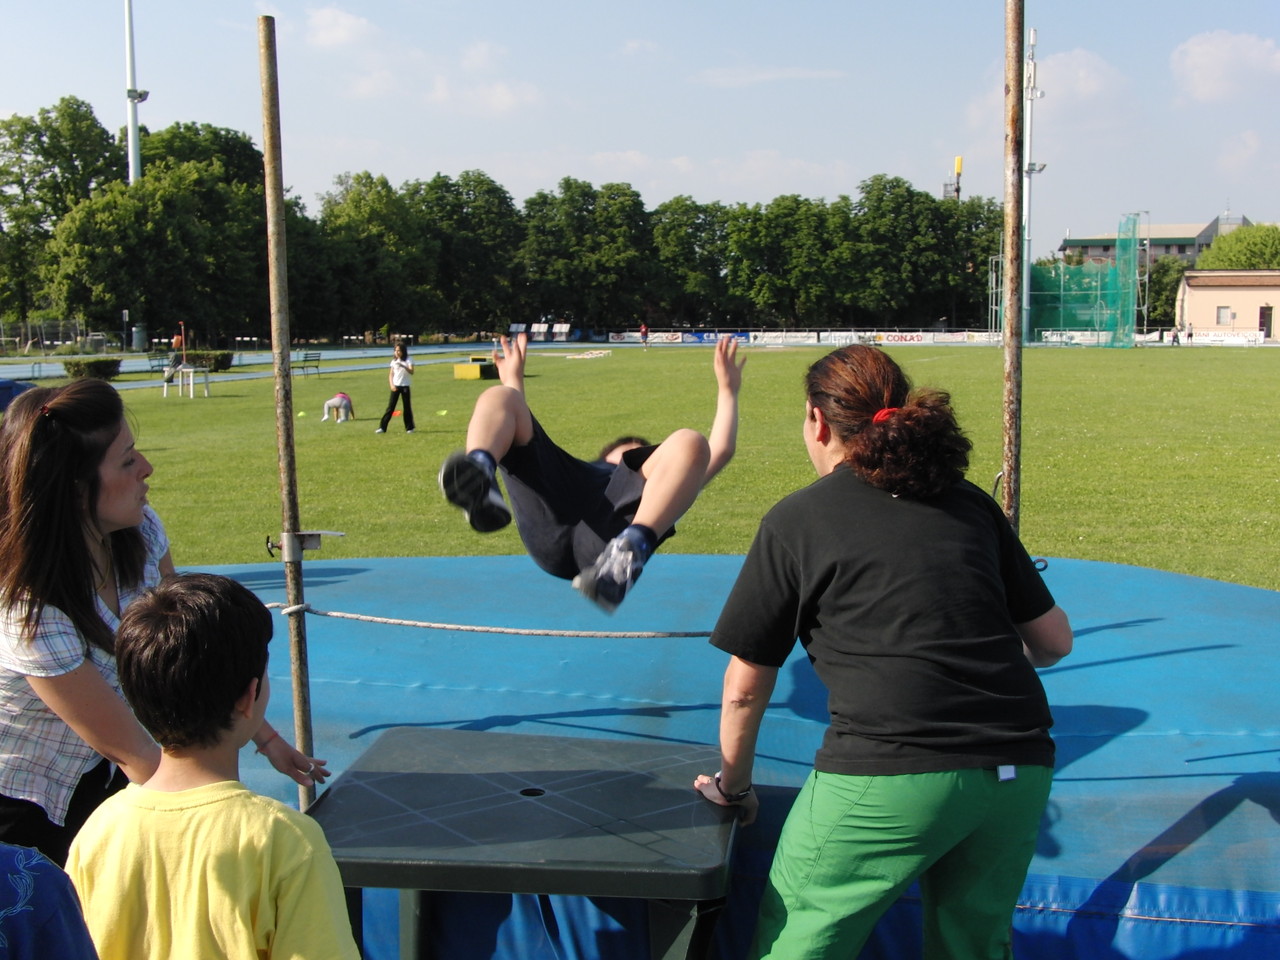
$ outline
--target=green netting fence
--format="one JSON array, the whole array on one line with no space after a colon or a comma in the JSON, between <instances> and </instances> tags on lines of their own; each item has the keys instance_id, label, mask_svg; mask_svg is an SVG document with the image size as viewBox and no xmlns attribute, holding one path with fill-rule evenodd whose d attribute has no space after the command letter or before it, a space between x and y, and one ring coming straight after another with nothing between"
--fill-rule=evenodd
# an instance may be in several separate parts
<instances>
[{"instance_id":1,"label":"green netting fence","mask_svg":"<svg viewBox=\"0 0 1280 960\"><path fill-rule=\"evenodd\" d=\"M1032 266L1030 272L1030 306L1028 342L1074 344L1129 348L1134 345L1138 299L1138 217L1130 214L1121 221L1118 231L1114 261L1069 265L1059 262L1049 266Z\"/></svg>"}]
</instances>

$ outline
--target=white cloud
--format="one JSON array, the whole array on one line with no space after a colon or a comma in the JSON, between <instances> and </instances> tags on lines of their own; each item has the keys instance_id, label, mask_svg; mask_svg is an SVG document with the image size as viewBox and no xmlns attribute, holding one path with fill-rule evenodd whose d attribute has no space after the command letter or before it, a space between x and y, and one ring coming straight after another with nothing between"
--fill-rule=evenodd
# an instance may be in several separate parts
<instances>
[{"instance_id":1,"label":"white cloud","mask_svg":"<svg viewBox=\"0 0 1280 960\"><path fill-rule=\"evenodd\" d=\"M378 69L356 78L352 82L349 89L351 95L357 99L372 99L386 96L396 91L397 87L392 71L385 69Z\"/></svg>"},{"instance_id":2,"label":"white cloud","mask_svg":"<svg viewBox=\"0 0 1280 960\"><path fill-rule=\"evenodd\" d=\"M658 48L657 44L646 40L632 39L625 42L621 49L621 54L630 56L656 52Z\"/></svg>"},{"instance_id":3,"label":"white cloud","mask_svg":"<svg viewBox=\"0 0 1280 960\"><path fill-rule=\"evenodd\" d=\"M1170 66L1176 84L1194 101L1206 103L1227 100L1261 77L1280 77L1280 53L1274 40L1248 34L1233 34L1223 29L1195 36L1178 46L1170 56Z\"/></svg>"},{"instance_id":4,"label":"white cloud","mask_svg":"<svg viewBox=\"0 0 1280 960\"><path fill-rule=\"evenodd\" d=\"M501 59L506 55L507 51L505 47L485 41L480 41L469 46L463 51L460 61L462 68L469 71L481 71L490 69Z\"/></svg>"},{"instance_id":5,"label":"white cloud","mask_svg":"<svg viewBox=\"0 0 1280 960\"><path fill-rule=\"evenodd\" d=\"M1223 143L1217 157L1216 164L1219 170L1227 174L1237 174L1246 173L1259 159L1261 151L1261 138L1255 130L1246 130Z\"/></svg>"},{"instance_id":6,"label":"white cloud","mask_svg":"<svg viewBox=\"0 0 1280 960\"><path fill-rule=\"evenodd\" d=\"M650 171L654 165L652 158L636 149L627 151L599 152L590 155L588 159L593 168L610 171L610 180L626 179L626 177Z\"/></svg>"},{"instance_id":7,"label":"white cloud","mask_svg":"<svg viewBox=\"0 0 1280 960\"><path fill-rule=\"evenodd\" d=\"M369 20L331 6L325 8L308 10L306 38L307 43L315 47L329 49L353 45L373 35L375 29Z\"/></svg>"},{"instance_id":8,"label":"white cloud","mask_svg":"<svg viewBox=\"0 0 1280 960\"><path fill-rule=\"evenodd\" d=\"M540 102L541 96L537 88L531 84L498 81L490 83L473 85L459 89L453 101L462 112L479 115L499 115L509 113L519 108Z\"/></svg>"},{"instance_id":9,"label":"white cloud","mask_svg":"<svg viewBox=\"0 0 1280 960\"><path fill-rule=\"evenodd\" d=\"M1127 76L1100 56L1079 48L1059 54L1055 54L1040 62L1036 84L1046 92L1046 97L1071 103L1096 103L1124 96L1130 85Z\"/></svg>"},{"instance_id":10,"label":"white cloud","mask_svg":"<svg viewBox=\"0 0 1280 960\"><path fill-rule=\"evenodd\" d=\"M726 88L736 88L771 82L790 80L832 80L841 79L846 76L845 71L829 69L824 70L795 67L755 67L753 68L710 68L702 71L695 76L696 81L712 86Z\"/></svg>"}]
</instances>

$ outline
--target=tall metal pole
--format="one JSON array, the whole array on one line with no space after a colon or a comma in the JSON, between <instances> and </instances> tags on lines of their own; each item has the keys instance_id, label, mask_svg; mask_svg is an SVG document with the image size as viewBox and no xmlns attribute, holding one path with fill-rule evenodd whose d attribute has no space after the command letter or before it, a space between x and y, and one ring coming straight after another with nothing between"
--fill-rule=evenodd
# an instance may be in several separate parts
<instances>
[{"instance_id":1,"label":"tall metal pole","mask_svg":"<svg viewBox=\"0 0 1280 960\"><path fill-rule=\"evenodd\" d=\"M288 615L294 704L295 746L307 756L313 753L308 662L303 594L302 556L294 447L292 387L289 347L291 342L288 308L285 216L276 49L273 16L259 16L259 39L268 247L269 291L275 384L278 456L282 513L281 545L288 607L296 609ZM314 799L314 787L299 786L299 806L305 811Z\"/></svg>"},{"instance_id":2,"label":"tall metal pole","mask_svg":"<svg viewBox=\"0 0 1280 960\"><path fill-rule=\"evenodd\" d=\"M1023 101L1024 97L1023 68L1024 0L1005 0L1005 122L1004 211L1003 236L1004 282L1002 294L1004 365L1002 485L1002 507L1016 533L1019 525L1022 364L1022 269Z\"/></svg>"},{"instance_id":3,"label":"tall metal pole","mask_svg":"<svg viewBox=\"0 0 1280 960\"><path fill-rule=\"evenodd\" d=\"M1034 101L1044 96L1044 91L1038 88L1035 57L1036 29L1031 28L1025 63L1024 85L1026 101L1024 150L1025 154L1024 198L1022 213L1024 253L1023 260L1023 340L1027 340L1031 335L1031 291L1030 272L1033 261L1031 227L1032 177L1045 169L1045 165L1033 162L1032 136Z\"/></svg>"},{"instance_id":4,"label":"tall metal pole","mask_svg":"<svg viewBox=\"0 0 1280 960\"><path fill-rule=\"evenodd\" d=\"M141 177L141 166L139 136L138 105L147 98L147 91L141 91L137 89L135 68L132 0L125 0L126 83L127 121L128 182L132 184Z\"/></svg>"}]
</instances>

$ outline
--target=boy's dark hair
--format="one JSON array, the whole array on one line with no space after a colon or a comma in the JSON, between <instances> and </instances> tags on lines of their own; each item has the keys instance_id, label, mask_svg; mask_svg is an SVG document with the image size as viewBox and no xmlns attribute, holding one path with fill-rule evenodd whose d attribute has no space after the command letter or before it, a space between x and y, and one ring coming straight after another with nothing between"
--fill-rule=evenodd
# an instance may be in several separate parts
<instances>
[{"instance_id":1,"label":"boy's dark hair","mask_svg":"<svg viewBox=\"0 0 1280 960\"><path fill-rule=\"evenodd\" d=\"M254 594L233 579L211 574L184 574L168 578L129 606L117 630L116 653L120 685L138 720L163 748L214 747L233 724L232 710L251 680L264 678L273 626L270 612Z\"/></svg>"},{"instance_id":2,"label":"boy's dark hair","mask_svg":"<svg viewBox=\"0 0 1280 960\"><path fill-rule=\"evenodd\" d=\"M642 437L629 435L619 437L605 444L602 448L598 456L597 461L603 461L614 450L620 447L635 445L641 447L651 446L649 441Z\"/></svg>"}]
</instances>

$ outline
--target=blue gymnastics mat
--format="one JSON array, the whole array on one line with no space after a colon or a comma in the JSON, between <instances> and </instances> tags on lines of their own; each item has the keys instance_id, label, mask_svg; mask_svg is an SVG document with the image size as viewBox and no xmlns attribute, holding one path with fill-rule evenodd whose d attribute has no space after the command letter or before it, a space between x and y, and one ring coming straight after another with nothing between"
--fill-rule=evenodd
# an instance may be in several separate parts
<instances>
[{"instance_id":1,"label":"blue gymnastics mat","mask_svg":"<svg viewBox=\"0 0 1280 960\"><path fill-rule=\"evenodd\" d=\"M1051 558L1045 578L1077 630L1075 654L1042 674L1056 718L1058 769L1039 843L1015 918L1015 952L1026 958L1258 959L1280 957L1280 776L1276 702L1280 681L1280 593L1127 566ZM386 728L409 725L600 738L716 744L720 685L727 657L700 638L630 639L508 635L381 625L307 615L315 751L339 773ZM561 631L709 632L741 564L741 556L659 555L617 615L608 617L522 556L306 561L305 600L316 609L452 624ZM442 958L508 957L522 960L647 958L643 910L633 903L581 898L449 894L435 911L434 956ZM782 672L761 733L756 774L764 805L760 822L740 832L729 901L717 929L716 951L723 960L743 955L782 818L809 768L826 722L825 696L800 648ZM920 956L918 901L909 893L886 915L862 957L899 960ZM396 956L396 899L376 890L366 894L366 953L375 960ZM292 730L286 624L280 618L270 671L274 692L268 716L281 730ZM276 564L219 567L269 601L284 601L283 570ZM244 756L242 776L252 788L296 804L295 787L255 756Z\"/></svg>"}]
</instances>

